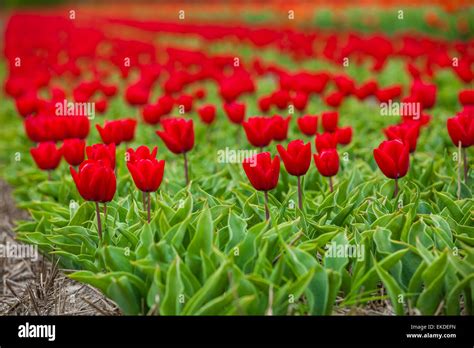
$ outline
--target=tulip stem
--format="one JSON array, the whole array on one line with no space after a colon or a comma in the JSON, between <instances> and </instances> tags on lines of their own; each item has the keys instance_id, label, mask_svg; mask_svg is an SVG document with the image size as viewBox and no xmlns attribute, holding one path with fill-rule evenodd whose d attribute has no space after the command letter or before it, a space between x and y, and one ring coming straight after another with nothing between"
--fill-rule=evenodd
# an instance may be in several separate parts
<instances>
[{"instance_id":1,"label":"tulip stem","mask_svg":"<svg viewBox=\"0 0 474 348\"><path fill-rule=\"evenodd\" d=\"M147 213L148 223L150 223L151 219L151 196L150 192L147 193L148 199Z\"/></svg>"},{"instance_id":2,"label":"tulip stem","mask_svg":"<svg viewBox=\"0 0 474 348\"><path fill-rule=\"evenodd\" d=\"M47 171L48 175L48 181L52 181L52 175L51 170L49 170Z\"/></svg>"},{"instance_id":3,"label":"tulip stem","mask_svg":"<svg viewBox=\"0 0 474 348\"><path fill-rule=\"evenodd\" d=\"M330 192L332 193L334 190L333 185L333 181L331 176L330 175L329 180Z\"/></svg>"},{"instance_id":4,"label":"tulip stem","mask_svg":"<svg viewBox=\"0 0 474 348\"><path fill-rule=\"evenodd\" d=\"M393 198L394 196L394 198L397 197L399 189L398 180L398 178L396 178L395 181L395 186Z\"/></svg>"},{"instance_id":5,"label":"tulip stem","mask_svg":"<svg viewBox=\"0 0 474 348\"><path fill-rule=\"evenodd\" d=\"M102 240L102 228L101 223L100 212L99 203L97 202L95 202L96 208L97 219L98 229L99 240Z\"/></svg>"},{"instance_id":6,"label":"tulip stem","mask_svg":"<svg viewBox=\"0 0 474 348\"><path fill-rule=\"evenodd\" d=\"M188 167L188 163L187 159L186 152L183 153L184 159L184 167L185 175L186 185L190 184L189 183L189 178Z\"/></svg>"},{"instance_id":7,"label":"tulip stem","mask_svg":"<svg viewBox=\"0 0 474 348\"><path fill-rule=\"evenodd\" d=\"M265 203L264 202L265 208L265 212L266 220L268 221L270 217L270 215L268 205L268 192L266 191L264 191Z\"/></svg>"},{"instance_id":8,"label":"tulip stem","mask_svg":"<svg viewBox=\"0 0 474 348\"><path fill-rule=\"evenodd\" d=\"M461 157L461 141L459 141L458 144L458 164L457 179L458 183L457 188L457 195L458 201L461 197Z\"/></svg>"},{"instance_id":9,"label":"tulip stem","mask_svg":"<svg viewBox=\"0 0 474 348\"><path fill-rule=\"evenodd\" d=\"M467 185L468 175L468 169L469 171L467 155L467 150L466 148L462 148L463 155L464 171L464 181Z\"/></svg>"},{"instance_id":10,"label":"tulip stem","mask_svg":"<svg viewBox=\"0 0 474 348\"><path fill-rule=\"evenodd\" d=\"M302 200L303 200L302 194L301 181L301 176L299 176L297 177L298 189L298 205L300 210L302 210L303 204Z\"/></svg>"}]
</instances>

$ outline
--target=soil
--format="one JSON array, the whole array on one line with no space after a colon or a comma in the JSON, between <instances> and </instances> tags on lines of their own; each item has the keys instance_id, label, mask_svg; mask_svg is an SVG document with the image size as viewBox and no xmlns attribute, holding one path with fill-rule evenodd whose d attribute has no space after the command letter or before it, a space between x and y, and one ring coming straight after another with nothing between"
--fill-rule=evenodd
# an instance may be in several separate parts
<instances>
[{"instance_id":1,"label":"soil","mask_svg":"<svg viewBox=\"0 0 474 348\"><path fill-rule=\"evenodd\" d=\"M97 290L88 285L79 283L68 278L64 272L60 269L55 261L38 254L31 258L4 257L0 254L0 315L121 315L118 306ZM29 247L15 240L14 229L15 221L29 219L28 212L17 209L11 193L11 189L5 181L0 180L0 246L16 249Z\"/></svg>"}]
</instances>

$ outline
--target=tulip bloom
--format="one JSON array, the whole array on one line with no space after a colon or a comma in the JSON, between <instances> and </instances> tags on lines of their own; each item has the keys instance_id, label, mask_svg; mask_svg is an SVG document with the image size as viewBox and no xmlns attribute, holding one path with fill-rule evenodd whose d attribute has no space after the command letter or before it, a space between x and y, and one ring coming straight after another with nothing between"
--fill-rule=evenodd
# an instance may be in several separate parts
<instances>
[{"instance_id":1,"label":"tulip bloom","mask_svg":"<svg viewBox=\"0 0 474 348\"><path fill-rule=\"evenodd\" d=\"M190 95L182 94L184 95L179 96L175 101L176 104L183 107L184 111L184 112L188 112L192 110L193 102L193 97Z\"/></svg>"},{"instance_id":2,"label":"tulip bloom","mask_svg":"<svg viewBox=\"0 0 474 348\"><path fill-rule=\"evenodd\" d=\"M158 99L158 104L160 107L164 116L168 114L172 111L174 104L174 98L169 95L164 95Z\"/></svg>"},{"instance_id":3,"label":"tulip bloom","mask_svg":"<svg viewBox=\"0 0 474 348\"><path fill-rule=\"evenodd\" d=\"M304 144L303 140L294 140L289 143L286 150L282 145L278 144L277 149L280 155L285 167L287 171L290 175L297 176L298 190L298 200L299 208L302 209L302 201L301 176L305 175L307 172L311 163L311 143Z\"/></svg>"},{"instance_id":4,"label":"tulip bloom","mask_svg":"<svg viewBox=\"0 0 474 348\"><path fill-rule=\"evenodd\" d=\"M231 122L236 124L240 124L244 121L245 117L245 113L246 109L245 104L241 103L234 102L230 103L225 103L224 105L224 109L228 117Z\"/></svg>"},{"instance_id":5,"label":"tulip bloom","mask_svg":"<svg viewBox=\"0 0 474 348\"><path fill-rule=\"evenodd\" d=\"M396 140L383 141L373 153L376 162L380 169L386 177L395 180L395 185L394 198L398 193L398 179L405 176L407 174L409 166L409 145L405 144L400 139L394 139Z\"/></svg>"},{"instance_id":6,"label":"tulip bloom","mask_svg":"<svg viewBox=\"0 0 474 348\"><path fill-rule=\"evenodd\" d=\"M353 131L352 132L352 127L345 127L341 128L338 128L335 133L336 134L337 142L337 143L342 145L346 145L350 143L352 139L352 135Z\"/></svg>"},{"instance_id":7,"label":"tulip bloom","mask_svg":"<svg viewBox=\"0 0 474 348\"><path fill-rule=\"evenodd\" d=\"M122 128L122 138L121 140L125 142L129 142L133 140L137 123L136 119L128 118L126 119L118 120L121 122Z\"/></svg>"},{"instance_id":8,"label":"tulip bloom","mask_svg":"<svg viewBox=\"0 0 474 348\"><path fill-rule=\"evenodd\" d=\"M155 146L151 152L150 150L147 146L141 145L135 150L134 150L130 147L127 151L126 158L127 162L132 162L132 163L140 160L145 159L151 160L156 159L158 148Z\"/></svg>"},{"instance_id":9,"label":"tulip bloom","mask_svg":"<svg viewBox=\"0 0 474 348\"><path fill-rule=\"evenodd\" d=\"M325 149L318 154L313 154L315 164L320 174L324 176L329 178L330 191L333 192L333 184L332 177L336 175L339 169L339 156L336 149Z\"/></svg>"},{"instance_id":10,"label":"tulip bloom","mask_svg":"<svg viewBox=\"0 0 474 348\"><path fill-rule=\"evenodd\" d=\"M132 148L126 152L130 155L127 163L127 167L137 188L147 195L148 200L147 209L147 213L148 223L150 223L151 217L150 210L151 212L151 197L150 192L154 192L158 190L163 178L165 162L164 160L158 161L155 159L157 148L155 147L151 154L148 148L144 146L140 146L135 153Z\"/></svg>"},{"instance_id":11,"label":"tulip bloom","mask_svg":"<svg viewBox=\"0 0 474 348\"><path fill-rule=\"evenodd\" d=\"M422 105L423 109L429 109L433 107L436 101L436 95L437 89L436 85L432 84L426 84L419 80L415 80L412 85L410 92Z\"/></svg>"},{"instance_id":12,"label":"tulip bloom","mask_svg":"<svg viewBox=\"0 0 474 348\"><path fill-rule=\"evenodd\" d=\"M259 109L260 109L262 113L264 113L270 110L271 104L271 97L267 97L269 96L265 97L261 97L258 101Z\"/></svg>"},{"instance_id":13,"label":"tulip bloom","mask_svg":"<svg viewBox=\"0 0 474 348\"><path fill-rule=\"evenodd\" d=\"M61 159L62 153L61 149L56 148L56 144L53 142L43 142L38 144L36 148L31 148L30 153L34 160L37 166L42 170L47 170L49 180L51 177L51 172L49 171L56 169L60 163Z\"/></svg>"},{"instance_id":14,"label":"tulip bloom","mask_svg":"<svg viewBox=\"0 0 474 348\"><path fill-rule=\"evenodd\" d=\"M162 140L170 151L176 154L183 154L186 186L189 182L188 165L186 153L192 149L194 145L194 133L193 120L186 120L182 118L174 118L163 120L161 123L164 129L163 131L157 131L156 133Z\"/></svg>"},{"instance_id":15,"label":"tulip bloom","mask_svg":"<svg viewBox=\"0 0 474 348\"><path fill-rule=\"evenodd\" d=\"M302 133L308 136L314 136L317 132L318 117L316 116L308 115L304 115L304 116L297 119L297 123L299 128Z\"/></svg>"},{"instance_id":16,"label":"tulip bloom","mask_svg":"<svg viewBox=\"0 0 474 348\"><path fill-rule=\"evenodd\" d=\"M247 136L247 138L251 145L262 148L266 146L271 142L273 136L272 131L272 119L267 117L251 117L246 121L242 123Z\"/></svg>"},{"instance_id":17,"label":"tulip bloom","mask_svg":"<svg viewBox=\"0 0 474 348\"><path fill-rule=\"evenodd\" d=\"M216 109L214 105L206 105L199 108L198 111L199 116L202 122L208 125L211 125L214 121L216 117Z\"/></svg>"},{"instance_id":18,"label":"tulip bloom","mask_svg":"<svg viewBox=\"0 0 474 348\"><path fill-rule=\"evenodd\" d=\"M340 106L340 105L343 101L345 95L341 92L337 91L330 94L325 97L325 101L327 105L336 108Z\"/></svg>"},{"instance_id":19,"label":"tulip bloom","mask_svg":"<svg viewBox=\"0 0 474 348\"><path fill-rule=\"evenodd\" d=\"M396 86L386 87L388 88L378 89L376 92L376 96L380 103L381 102L389 102L389 100L392 100L399 97L402 93L402 89L400 85L394 85Z\"/></svg>"},{"instance_id":20,"label":"tulip bloom","mask_svg":"<svg viewBox=\"0 0 474 348\"><path fill-rule=\"evenodd\" d=\"M160 105L158 104L149 104L144 107L142 111L142 115L144 122L151 125L155 125L159 122L161 117L163 113Z\"/></svg>"},{"instance_id":21,"label":"tulip bloom","mask_svg":"<svg viewBox=\"0 0 474 348\"><path fill-rule=\"evenodd\" d=\"M85 141L82 139L65 139L62 146L62 153L66 162L72 166L77 166L81 164L84 160L85 154Z\"/></svg>"},{"instance_id":22,"label":"tulip bloom","mask_svg":"<svg viewBox=\"0 0 474 348\"><path fill-rule=\"evenodd\" d=\"M266 220L270 218L268 206L268 191L273 189L277 186L280 172L280 159L276 155L273 161L269 152L264 152L255 155L252 157L244 160L243 165L244 170L250 182L255 189L259 191L264 191L265 197L265 210Z\"/></svg>"},{"instance_id":23,"label":"tulip bloom","mask_svg":"<svg viewBox=\"0 0 474 348\"><path fill-rule=\"evenodd\" d=\"M97 124L96 127L100 135L102 140L105 144L109 144L113 143L118 146L122 142L123 138L123 128L122 123L119 119L115 121L106 121L103 127Z\"/></svg>"},{"instance_id":24,"label":"tulip bloom","mask_svg":"<svg viewBox=\"0 0 474 348\"><path fill-rule=\"evenodd\" d=\"M78 171L76 172L73 167L70 167L70 171L77 188L80 194L85 200L95 202L98 226L98 230L99 238L102 239L102 229L100 215L99 202L106 203L113 199L116 189L116 177L114 172L107 161L99 160L85 160L79 167Z\"/></svg>"},{"instance_id":25,"label":"tulip bloom","mask_svg":"<svg viewBox=\"0 0 474 348\"><path fill-rule=\"evenodd\" d=\"M474 105L474 89L470 90L466 90L468 89L461 91L458 96L459 101L463 106L470 105Z\"/></svg>"},{"instance_id":26,"label":"tulip bloom","mask_svg":"<svg viewBox=\"0 0 474 348\"><path fill-rule=\"evenodd\" d=\"M294 97L292 100L293 100L293 104L296 109L300 111L304 111L307 105L308 101L308 96L307 94L302 92L298 92Z\"/></svg>"},{"instance_id":27,"label":"tulip bloom","mask_svg":"<svg viewBox=\"0 0 474 348\"><path fill-rule=\"evenodd\" d=\"M97 160L95 161L101 160L105 162L113 169L115 169L116 163L116 147L114 143L106 145L107 144L95 144L91 146L86 146L86 155L89 160Z\"/></svg>"},{"instance_id":28,"label":"tulip bloom","mask_svg":"<svg viewBox=\"0 0 474 348\"><path fill-rule=\"evenodd\" d=\"M468 174L468 164L467 153L466 149L474 144L474 118L466 113L461 113L456 116L448 119L447 122L447 127L449 135L454 145L459 147L460 153L462 147L462 154L464 165L464 181L467 182ZM458 194L459 197L459 191Z\"/></svg>"},{"instance_id":29,"label":"tulip bloom","mask_svg":"<svg viewBox=\"0 0 474 348\"><path fill-rule=\"evenodd\" d=\"M282 141L286 139L287 137L289 123L291 119L291 116L288 116L286 119L278 115L276 115L271 118L271 131L273 140L278 141Z\"/></svg>"},{"instance_id":30,"label":"tulip bloom","mask_svg":"<svg viewBox=\"0 0 474 348\"><path fill-rule=\"evenodd\" d=\"M338 117L338 112L324 112L321 117L322 119L322 125L325 132L331 132L331 133L336 131L338 125L338 121L339 115Z\"/></svg>"},{"instance_id":31,"label":"tulip bloom","mask_svg":"<svg viewBox=\"0 0 474 348\"><path fill-rule=\"evenodd\" d=\"M320 153L324 150L329 149L336 149L338 141L336 133L323 133L321 134L317 134L315 140L315 144L317 152Z\"/></svg>"},{"instance_id":32,"label":"tulip bloom","mask_svg":"<svg viewBox=\"0 0 474 348\"><path fill-rule=\"evenodd\" d=\"M420 126L414 122L409 123L404 123L397 125L390 126L384 129L384 132L388 140L392 140L399 139L404 143L408 145L411 153L412 153L416 150L417 142L419 135Z\"/></svg>"}]
</instances>

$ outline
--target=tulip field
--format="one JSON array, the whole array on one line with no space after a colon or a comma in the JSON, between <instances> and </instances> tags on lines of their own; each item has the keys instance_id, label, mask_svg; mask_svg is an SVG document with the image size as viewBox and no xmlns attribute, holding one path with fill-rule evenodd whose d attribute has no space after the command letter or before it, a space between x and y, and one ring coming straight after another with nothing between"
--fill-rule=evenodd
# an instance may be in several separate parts
<instances>
[{"instance_id":1,"label":"tulip field","mask_svg":"<svg viewBox=\"0 0 474 348\"><path fill-rule=\"evenodd\" d=\"M15 223L16 240L34 246L72 279L98 289L128 315L472 315L474 311L474 34L474 7L467 2L453 2L453 8L401 6L372 8L345 11L307 6L246 11L234 2L226 13L218 3L164 5L158 17L130 5L107 5L95 11L85 6L11 12L6 15L0 73L3 89L0 105L0 177L12 187L16 206L28 212L28 218Z\"/></svg>"}]
</instances>

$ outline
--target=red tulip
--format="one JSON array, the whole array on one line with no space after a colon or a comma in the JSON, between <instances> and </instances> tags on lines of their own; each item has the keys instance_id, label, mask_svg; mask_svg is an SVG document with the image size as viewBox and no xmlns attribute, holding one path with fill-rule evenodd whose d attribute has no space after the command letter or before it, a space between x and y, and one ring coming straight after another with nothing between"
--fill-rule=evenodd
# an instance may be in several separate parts
<instances>
[{"instance_id":1,"label":"red tulip","mask_svg":"<svg viewBox=\"0 0 474 348\"><path fill-rule=\"evenodd\" d=\"M111 97L115 95L116 95L117 91L118 91L117 86L113 85L102 85L101 88L102 91L106 97Z\"/></svg>"},{"instance_id":2,"label":"red tulip","mask_svg":"<svg viewBox=\"0 0 474 348\"><path fill-rule=\"evenodd\" d=\"M142 115L144 122L151 125L155 125L159 122L161 117L163 113L160 105L158 104L149 104L144 107L142 111Z\"/></svg>"},{"instance_id":3,"label":"red tulip","mask_svg":"<svg viewBox=\"0 0 474 348\"><path fill-rule=\"evenodd\" d=\"M304 111L307 106L308 100L308 96L306 93L302 92L297 92L297 93L293 99L293 104L296 109L300 111Z\"/></svg>"},{"instance_id":4,"label":"red tulip","mask_svg":"<svg viewBox=\"0 0 474 348\"><path fill-rule=\"evenodd\" d=\"M208 125L212 124L214 121L216 117L216 107L213 105L207 105L200 107L198 110L199 116L202 122Z\"/></svg>"},{"instance_id":5,"label":"red tulip","mask_svg":"<svg viewBox=\"0 0 474 348\"><path fill-rule=\"evenodd\" d=\"M268 191L273 189L277 186L280 172L280 158L276 155L273 160L269 152L264 152L254 155L253 157L246 159L243 163L243 167L248 178L254 188L260 191Z\"/></svg>"},{"instance_id":6,"label":"red tulip","mask_svg":"<svg viewBox=\"0 0 474 348\"><path fill-rule=\"evenodd\" d=\"M322 125L325 132L331 132L331 133L336 131L338 124L338 119L339 117L338 112L324 112L321 117L322 119Z\"/></svg>"},{"instance_id":7,"label":"red tulip","mask_svg":"<svg viewBox=\"0 0 474 348\"><path fill-rule=\"evenodd\" d=\"M155 159L140 159L132 163L131 161L127 162L127 166L131 174L135 184L137 188L144 192L152 192L156 191L159 187L161 183L163 176L165 161L163 160L158 161Z\"/></svg>"},{"instance_id":8,"label":"red tulip","mask_svg":"<svg viewBox=\"0 0 474 348\"><path fill-rule=\"evenodd\" d=\"M258 101L259 108L263 113L268 112L271 106L271 97L261 97Z\"/></svg>"},{"instance_id":9,"label":"red tulip","mask_svg":"<svg viewBox=\"0 0 474 348\"><path fill-rule=\"evenodd\" d=\"M381 89L380 89L376 92L376 96L380 103L381 102L387 102L394 99L399 97L402 93L402 89L400 85L396 85L394 86Z\"/></svg>"},{"instance_id":10,"label":"red tulip","mask_svg":"<svg viewBox=\"0 0 474 348\"><path fill-rule=\"evenodd\" d=\"M96 128L100 135L102 140L105 144L109 144L113 143L118 146L123 140L124 136L123 132L124 130L121 120L117 120L113 121L106 121L103 127L96 123Z\"/></svg>"},{"instance_id":11,"label":"red tulip","mask_svg":"<svg viewBox=\"0 0 474 348\"><path fill-rule=\"evenodd\" d=\"M464 106L469 105L474 105L474 89L472 90L467 90L467 89L460 92L458 98L459 98L459 102Z\"/></svg>"},{"instance_id":12,"label":"red tulip","mask_svg":"<svg viewBox=\"0 0 474 348\"><path fill-rule=\"evenodd\" d=\"M265 192L265 204L266 220L269 220L268 197L267 191L274 189L277 186L280 172L280 159L276 155L273 161L269 152L264 152L255 155L243 161L243 167L246 174L253 187L257 190Z\"/></svg>"},{"instance_id":13,"label":"red tulip","mask_svg":"<svg viewBox=\"0 0 474 348\"><path fill-rule=\"evenodd\" d=\"M460 113L460 114L447 120L447 126L448 132L453 143L456 147L460 143L463 148L469 147L474 144L474 118L466 114Z\"/></svg>"},{"instance_id":14,"label":"red tulip","mask_svg":"<svg viewBox=\"0 0 474 348\"><path fill-rule=\"evenodd\" d=\"M462 147L463 158L464 166L464 181L467 182L469 166L468 168L467 152L466 149L474 144L474 117L466 112L466 113L463 112L454 117L447 119L447 126L448 132L453 143L456 146ZM458 198L460 192L458 189Z\"/></svg>"},{"instance_id":15,"label":"red tulip","mask_svg":"<svg viewBox=\"0 0 474 348\"><path fill-rule=\"evenodd\" d=\"M320 153L324 150L331 149L335 149L337 146L338 141L337 137L335 133L324 133L320 134L317 134L315 139L315 143L316 147L318 153Z\"/></svg>"},{"instance_id":16,"label":"red tulip","mask_svg":"<svg viewBox=\"0 0 474 348\"><path fill-rule=\"evenodd\" d=\"M337 151L334 149L325 149L319 154L315 154L313 155L316 166L321 175L329 177L336 175L339 169L339 157Z\"/></svg>"},{"instance_id":17,"label":"red tulip","mask_svg":"<svg viewBox=\"0 0 474 348\"><path fill-rule=\"evenodd\" d=\"M63 122L63 126L66 131L64 138L75 138L84 139L88 136L90 128L90 123L89 119L85 116L77 115L78 116L58 117Z\"/></svg>"},{"instance_id":18,"label":"red tulip","mask_svg":"<svg viewBox=\"0 0 474 348\"><path fill-rule=\"evenodd\" d=\"M137 123L138 122L134 119L129 118L120 120L122 127L122 141L127 142L129 142L133 140Z\"/></svg>"},{"instance_id":19,"label":"red tulip","mask_svg":"<svg viewBox=\"0 0 474 348\"><path fill-rule=\"evenodd\" d=\"M114 143L109 144L95 144L91 146L86 146L86 154L88 159L97 161L101 160L109 165L113 169L115 169L116 163L116 147Z\"/></svg>"},{"instance_id":20,"label":"red tulip","mask_svg":"<svg viewBox=\"0 0 474 348\"><path fill-rule=\"evenodd\" d=\"M204 89L200 88L201 89L197 89L194 93L194 97L200 100L204 99L206 97L206 93Z\"/></svg>"},{"instance_id":21,"label":"red tulip","mask_svg":"<svg viewBox=\"0 0 474 348\"><path fill-rule=\"evenodd\" d=\"M330 190L333 192L333 188L332 177L336 175L339 169L339 156L336 149L324 149L321 153L313 155L316 166L320 174L326 177L329 177Z\"/></svg>"},{"instance_id":22,"label":"red tulip","mask_svg":"<svg viewBox=\"0 0 474 348\"><path fill-rule=\"evenodd\" d=\"M289 143L286 150L282 145L278 144L277 149L280 155L285 167L287 171L290 175L297 176L298 186L298 198L299 208L302 209L302 196L301 183L300 176L305 175L307 172L311 163L311 143L304 144L302 140L294 140Z\"/></svg>"},{"instance_id":23,"label":"red tulip","mask_svg":"<svg viewBox=\"0 0 474 348\"><path fill-rule=\"evenodd\" d=\"M419 135L420 126L414 122L409 123L404 123L397 125L390 126L384 129L384 132L388 140L392 140L399 139L404 143L409 146L410 152L414 152L416 149L417 142Z\"/></svg>"},{"instance_id":24,"label":"red tulip","mask_svg":"<svg viewBox=\"0 0 474 348\"><path fill-rule=\"evenodd\" d=\"M272 103L277 106L280 110L285 110L288 105L291 99L289 92L285 90L279 90L271 94L271 103Z\"/></svg>"},{"instance_id":25,"label":"red tulip","mask_svg":"<svg viewBox=\"0 0 474 348\"><path fill-rule=\"evenodd\" d=\"M325 97L325 101L327 105L335 108L339 107L341 103L342 103L344 98L344 94L341 92L337 91L330 94Z\"/></svg>"},{"instance_id":26,"label":"red tulip","mask_svg":"<svg viewBox=\"0 0 474 348\"><path fill-rule=\"evenodd\" d=\"M287 137L289 123L291 119L291 116L284 118L278 115L276 115L271 118L271 131L273 140L278 141L282 141L286 139Z\"/></svg>"},{"instance_id":27,"label":"red tulip","mask_svg":"<svg viewBox=\"0 0 474 348\"><path fill-rule=\"evenodd\" d=\"M344 95L348 95L353 93L354 89L354 81L348 77L343 75L339 75L334 78L334 81L339 91Z\"/></svg>"},{"instance_id":28,"label":"red tulip","mask_svg":"<svg viewBox=\"0 0 474 348\"><path fill-rule=\"evenodd\" d=\"M164 129L163 131L157 131L156 133L163 141L167 147L170 151L176 154L181 154L189 151L193 148L194 144L194 133L193 120L186 120L182 118L172 118L161 121L161 123Z\"/></svg>"},{"instance_id":29,"label":"red tulip","mask_svg":"<svg viewBox=\"0 0 474 348\"><path fill-rule=\"evenodd\" d=\"M282 145L278 144L277 149L279 153L287 171L290 175L297 176L305 175L309 168L311 161L311 143L304 144L303 140L294 140L289 143L286 150Z\"/></svg>"},{"instance_id":30,"label":"red tulip","mask_svg":"<svg viewBox=\"0 0 474 348\"><path fill-rule=\"evenodd\" d=\"M297 122L298 126L302 133L308 136L314 136L317 132L318 117L316 116L308 115L304 115L304 116L297 119Z\"/></svg>"},{"instance_id":31,"label":"red tulip","mask_svg":"<svg viewBox=\"0 0 474 348\"><path fill-rule=\"evenodd\" d=\"M236 124L240 124L244 121L245 117L245 113L246 109L245 104L241 103L233 102L231 103L225 103L224 105L224 109L230 121Z\"/></svg>"},{"instance_id":32,"label":"red tulip","mask_svg":"<svg viewBox=\"0 0 474 348\"><path fill-rule=\"evenodd\" d=\"M27 92L27 93L23 95L16 99L16 106L19 114L24 117L28 116L37 112L38 108L39 101L36 92Z\"/></svg>"},{"instance_id":33,"label":"red tulip","mask_svg":"<svg viewBox=\"0 0 474 348\"><path fill-rule=\"evenodd\" d=\"M53 170L57 168L61 160L62 153L61 149L56 148L56 144L53 142L43 142L38 144L36 148L31 148L30 152L37 166L42 170Z\"/></svg>"},{"instance_id":34,"label":"red tulip","mask_svg":"<svg viewBox=\"0 0 474 348\"><path fill-rule=\"evenodd\" d=\"M337 142L337 143L342 145L346 145L350 143L352 139L352 135L353 131L352 132L352 127L345 127L341 128L338 128L335 133L336 134Z\"/></svg>"},{"instance_id":35,"label":"red tulip","mask_svg":"<svg viewBox=\"0 0 474 348\"><path fill-rule=\"evenodd\" d=\"M395 179L395 187L394 196L398 195L398 179L405 176L407 174L409 166L409 146L403 143L401 140L395 139L396 140L383 141L376 150L374 148L374 157L377 164L385 176L391 179Z\"/></svg>"},{"instance_id":36,"label":"red tulip","mask_svg":"<svg viewBox=\"0 0 474 348\"><path fill-rule=\"evenodd\" d=\"M164 95L158 99L158 104L160 107L164 116L168 114L172 111L174 104L174 100L171 96L167 95Z\"/></svg>"},{"instance_id":37,"label":"red tulip","mask_svg":"<svg viewBox=\"0 0 474 348\"><path fill-rule=\"evenodd\" d=\"M74 139L65 139L62 146L62 153L67 163L72 166L76 166L80 164L84 161L85 154L85 141L82 139L72 138Z\"/></svg>"},{"instance_id":38,"label":"red tulip","mask_svg":"<svg viewBox=\"0 0 474 348\"><path fill-rule=\"evenodd\" d=\"M138 84L131 85L126 89L125 96L127 102L132 106L143 105L147 103L149 98L150 92L149 88L137 83Z\"/></svg>"},{"instance_id":39,"label":"red tulip","mask_svg":"<svg viewBox=\"0 0 474 348\"><path fill-rule=\"evenodd\" d=\"M180 118L165 119L161 123L165 131L156 131L157 135L161 138L170 151L176 154L183 154L184 160L184 167L186 184L190 183L189 182L188 165L186 153L192 149L194 145L194 133L193 120L187 120Z\"/></svg>"},{"instance_id":40,"label":"red tulip","mask_svg":"<svg viewBox=\"0 0 474 348\"><path fill-rule=\"evenodd\" d=\"M105 112L107 108L107 101L106 99L102 99L95 102L95 110L96 112L101 114L105 113Z\"/></svg>"},{"instance_id":41,"label":"red tulip","mask_svg":"<svg viewBox=\"0 0 474 348\"><path fill-rule=\"evenodd\" d=\"M192 110L193 102L193 97L190 95L183 94L177 98L175 102L178 106L182 106L184 108L184 112L188 112Z\"/></svg>"},{"instance_id":42,"label":"red tulip","mask_svg":"<svg viewBox=\"0 0 474 348\"><path fill-rule=\"evenodd\" d=\"M163 160L158 161L154 158L151 159L147 158L140 158L134 161L127 161L127 167L130 172L134 182L138 189L147 194L148 201L147 208L147 215L148 223L150 223L151 217L151 197L150 192L155 192L161 184L164 172L165 161Z\"/></svg>"},{"instance_id":43,"label":"red tulip","mask_svg":"<svg viewBox=\"0 0 474 348\"><path fill-rule=\"evenodd\" d=\"M156 159L158 148L157 149L156 145L150 153L150 149L146 146L142 145L135 150L131 148L127 149L127 162L131 162L133 163L137 161L145 159L150 160Z\"/></svg>"},{"instance_id":44,"label":"red tulip","mask_svg":"<svg viewBox=\"0 0 474 348\"><path fill-rule=\"evenodd\" d=\"M370 80L363 84L359 87L354 89L354 95L360 100L362 100L376 93L378 86L377 82L373 80Z\"/></svg>"},{"instance_id":45,"label":"red tulip","mask_svg":"<svg viewBox=\"0 0 474 348\"><path fill-rule=\"evenodd\" d=\"M105 203L110 201L113 199L116 189L116 177L114 172L107 161L97 160L86 160L79 166L79 170L76 172L73 167L70 167L70 171L78 191L83 198L88 201L94 201L96 206L96 213L97 217L99 238L102 239L102 229L100 217L99 202Z\"/></svg>"},{"instance_id":46,"label":"red tulip","mask_svg":"<svg viewBox=\"0 0 474 348\"><path fill-rule=\"evenodd\" d=\"M80 195L87 201L102 202L108 202L112 200L116 189L116 178L114 172L106 161L98 160L85 160L79 167L78 171L76 172L73 167L70 167L70 171Z\"/></svg>"},{"instance_id":47,"label":"red tulip","mask_svg":"<svg viewBox=\"0 0 474 348\"><path fill-rule=\"evenodd\" d=\"M426 84L421 81L417 79L413 83L411 87L411 95L415 97L422 105L422 107L428 109L434 106L436 100L436 96L437 88L435 84Z\"/></svg>"},{"instance_id":48,"label":"red tulip","mask_svg":"<svg viewBox=\"0 0 474 348\"><path fill-rule=\"evenodd\" d=\"M251 117L246 121L242 123L247 136L248 141L254 146L262 148L268 145L271 141L273 136L272 131L272 119L267 117Z\"/></svg>"}]
</instances>

